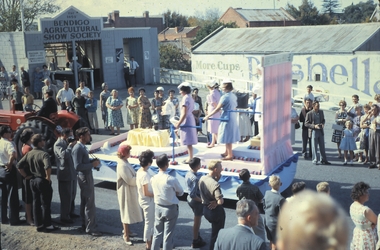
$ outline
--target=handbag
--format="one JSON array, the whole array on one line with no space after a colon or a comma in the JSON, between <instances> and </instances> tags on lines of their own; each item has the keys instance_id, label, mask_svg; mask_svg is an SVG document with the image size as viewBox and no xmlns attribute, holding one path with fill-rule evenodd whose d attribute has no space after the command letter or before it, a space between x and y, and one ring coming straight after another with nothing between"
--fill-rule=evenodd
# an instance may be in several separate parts
<instances>
[{"instance_id":1,"label":"handbag","mask_svg":"<svg viewBox=\"0 0 380 250\"><path fill-rule=\"evenodd\" d=\"M299 122L295 123L295 129L299 129L301 126Z\"/></svg>"},{"instance_id":2,"label":"handbag","mask_svg":"<svg viewBox=\"0 0 380 250\"><path fill-rule=\"evenodd\" d=\"M155 124L159 123L159 118L158 114L154 114L153 113L152 118L153 123L157 123Z\"/></svg>"},{"instance_id":3,"label":"handbag","mask_svg":"<svg viewBox=\"0 0 380 250\"><path fill-rule=\"evenodd\" d=\"M343 125L333 124L332 125L332 129L334 130L343 131L344 127Z\"/></svg>"}]
</instances>

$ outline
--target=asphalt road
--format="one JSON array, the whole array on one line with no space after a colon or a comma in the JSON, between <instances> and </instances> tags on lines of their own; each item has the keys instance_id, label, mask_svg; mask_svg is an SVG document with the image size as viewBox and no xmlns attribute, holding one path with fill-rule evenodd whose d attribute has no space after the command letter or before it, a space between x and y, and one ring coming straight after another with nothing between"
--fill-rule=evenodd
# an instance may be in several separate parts
<instances>
[{"instance_id":1,"label":"asphalt road","mask_svg":"<svg viewBox=\"0 0 380 250\"><path fill-rule=\"evenodd\" d=\"M294 181L305 181L307 188L315 190L316 184L321 181L326 181L330 183L331 191L331 195L343 208L348 214L351 203L350 192L354 184L360 181L364 181L371 186L370 195L370 199L367 205L374 210L377 215L380 211L380 208L377 203L380 196L380 183L379 181L380 171L376 169L367 169L368 165L364 165L357 163L353 166L342 166L343 161L337 157L337 149L336 144L331 142L332 129L330 129L334 120L334 113L325 111L326 122L325 131L326 150L328 159L333 165L313 165L310 160L304 160L301 156L299 159L296 176ZM115 187L115 183L96 181L95 191L97 211L96 213L99 229L107 235L117 235L121 234L122 226L120 220L119 209ZM180 212L175 234L175 246L180 249L188 248L191 244L192 226L193 213L183 198L178 206ZM226 216L225 227L231 227L236 224L235 201L226 200L225 204ZM56 177L52 176L53 186L52 215L53 219L58 220L59 216L59 197ZM203 219L201 227L201 234L204 239L208 240L211 234L210 225L207 220ZM296 143L294 146L294 151L301 152L301 130L296 130ZM131 226L132 230L142 236L143 228L143 223L139 223ZM93 135L93 142L109 138L103 130L101 130L102 135ZM153 97L152 93L156 87L155 85L146 86L148 97ZM79 188L76 200L76 210L79 214ZM126 91L123 90L118 93L124 99L126 96ZM200 95L204 98L206 94L206 90L202 90ZM350 224L350 228L353 229L353 224L349 218ZM81 226L78 220L74 226ZM205 137L200 137L200 140L205 141ZM123 128L121 132L125 132L127 128ZM98 96L99 89L94 96ZM283 195L290 195L289 191ZM5 110L7 105L3 103ZM208 245L203 249L208 249ZM37 99L36 103L41 102ZM167 86L163 86L168 90ZM144 246L141 242L140 246Z\"/></svg>"}]
</instances>

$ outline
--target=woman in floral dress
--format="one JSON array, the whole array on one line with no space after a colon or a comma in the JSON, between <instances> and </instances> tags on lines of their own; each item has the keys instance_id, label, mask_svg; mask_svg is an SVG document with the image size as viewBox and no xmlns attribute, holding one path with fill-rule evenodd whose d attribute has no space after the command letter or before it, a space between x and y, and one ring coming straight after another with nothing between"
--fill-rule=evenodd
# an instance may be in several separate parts
<instances>
[{"instance_id":1,"label":"woman in floral dress","mask_svg":"<svg viewBox=\"0 0 380 250\"><path fill-rule=\"evenodd\" d=\"M127 122L130 126L130 128L131 130L138 127L139 109L138 103L134 93L134 88L132 87L131 86L128 90L129 95L130 95L126 100L126 106L128 110L127 117Z\"/></svg>"},{"instance_id":2,"label":"woman in floral dress","mask_svg":"<svg viewBox=\"0 0 380 250\"><path fill-rule=\"evenodd\" d=\"M99 97L100 103L100 105L102 113L102 118L104 122L105 129L108 129L108 113L106 105L106 102L109 96L110 96L110 92L108 91L108 87L107 83L103 83L102 86L102 91L100 94L100 99Z\"/></svg>"},{"instance_id":3,"label":"woman in floral dress","mask_svg":"<svg viewBox=\"0 0 380 250\"><path fill-rule=\"evenodd\" d=\"M342 137L343 130L345 129L344 125L347 120L349 120L349 118L346 110L345 109L347 105L345 101L343 100L342 100L339 102L340 110L337 111L335 117L335 121L337 125L342 125L344 129L340 130L334 130L333 133L332 138L332 142L334 142L337 144L338 152L338 157L341 158L342 158L342 156L340 148L340 144Z\"/></svg>"},{"instance_id":4,"label":"woman in floral dress","mask_svg":"<svg viewBox=\"0 0 380 250\"><path fill-rule=\"evenodd\" d=\"M106 104L106 105L108 109L108 124L111 129L111 131L110 135L119 135L120 133L120 128L125 126L124 125L121 109L123 107L123 103L118 97L118 91L114 89L111 92L111 96L107 99ZM117 129L117 133L114 132L114 127L118 128Z\"/></svg>"},{"instance_id":5,"label":"woman in floral dress","mask_svg":"<svg viewBox=\"0 0 380 250\"><path fill-rule=\"evenodd\" d=\"M144 88L140 88L139 91L138 106L139 104L139 127L142 128L151 128L152 126L152 118L151 114L150 109L151 104L149 100L145 95L145 90Z\"/></svg>"},{"instance_id":6,"label":"woman in floral dress","mask_svg":"<svg viewBox=\"0 0 380 250\"><path fill-rule=\"evenodd\" d=\"M378 239L376 231L377 215L368 207L363 204L369 200L369 191L370 186L364 182L360 182L355 184L351 191L351 197L354 201L350 207L350 216L355 225L353 236L350 248L352 250L374 250Z\"/></svg>"}]
</instances>

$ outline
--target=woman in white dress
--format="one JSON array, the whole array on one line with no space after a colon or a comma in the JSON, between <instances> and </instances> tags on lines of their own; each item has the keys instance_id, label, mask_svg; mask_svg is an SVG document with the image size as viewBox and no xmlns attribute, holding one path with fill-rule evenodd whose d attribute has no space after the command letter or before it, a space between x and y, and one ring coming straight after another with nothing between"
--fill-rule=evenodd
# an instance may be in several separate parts
<instances>
[{"instance_id":1,"label":"woman in white dress","mask_svg":"<svg viewBox=\"0 0 380 250\"><path fill-rule=\"evenodd\" d=\"M123 239L127 245L134 245L130 240L130 236L134 234L129 231L129 224L132 224L140 222L143 220L141 210L138 204L138 193L136 183L136 172L128 161L130 154L131 146L123 144L119 146L117 154L119 158L117 162L117 192L120 211L121 220L123 225Z\"/></svg>"},{"instance_id":2,"label":"woman in white dress","mask_svg":"<svg viewBox=\"0 0 380 250\"><path fill-rule=\"evenodd\" d=\"M350 250L361 250L365 249L370 250L374 250L378 239L376 231L377 219L377 215L368 207L363 204L369 200L369 192L370 186L363 182L359 182L354 185L351 191L351 197L354 201L350 207L350 216L355 225Z\"/></svg>"},{"instance_id":3,"label":"woman in white dress","mask_svg":"<svg viewBox=\"0 0 380 250\"><path fill-rule=\"evenodd\" d=\"M153 195L153 191L151 185L150 180L152 176L149 172L149 168L153 161L154 153L150 150L146 150L140 154L139 159L141 167L137 172L136 180L138 192L139 200L139 204L143 212L145 222L144 227L144 234L143 239L146 243L146 249L151 249L152 239L154 228L155 208Z\"/></svg>"}]
</instances>

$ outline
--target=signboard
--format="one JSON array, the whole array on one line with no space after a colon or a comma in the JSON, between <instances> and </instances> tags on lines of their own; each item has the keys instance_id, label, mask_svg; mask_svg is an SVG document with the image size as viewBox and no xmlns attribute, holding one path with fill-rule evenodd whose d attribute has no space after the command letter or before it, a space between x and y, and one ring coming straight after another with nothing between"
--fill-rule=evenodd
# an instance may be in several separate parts
<instances>
[{"instance_id":1,"label":"signboard","mask_svg":"<svg viewBox=\"0 0 380 250\"><path fill-rule=\"evenodd\" d=\"M72 6L54 18L46 18L40 19L40 29L43 34L43 43L56 43L63 42L87 40L99 40L101 35L102 27L102 22L101 18L92 18L88 16L74 7Z\"/></svg>"},{"instance_id":2,"label":"signboard","mask_svg":"<svg viewBox=\"0 0 380 250\"><path fill-rule=\"evenodd\" d=\"M30 65L31 64L44 64L46 63L45 56L45 51L43 50L39 50L41 51L28 51L27 53L27 57Z\"/></svg>"}]
</instances>

